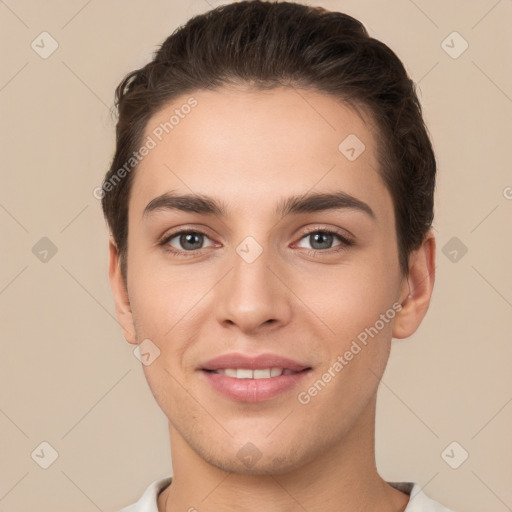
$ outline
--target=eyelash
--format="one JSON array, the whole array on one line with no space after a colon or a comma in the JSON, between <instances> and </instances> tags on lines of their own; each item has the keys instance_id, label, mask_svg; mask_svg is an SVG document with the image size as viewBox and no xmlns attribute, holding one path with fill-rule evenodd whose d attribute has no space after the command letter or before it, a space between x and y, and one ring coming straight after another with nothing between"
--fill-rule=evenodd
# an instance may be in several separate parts
<instances>
[{"instance_id":1,"label":"eyelash","mask_svg":"<svg viewBox=\"0 0 512 512\"><path fill-rule=\"evenodd\" d=\"M308 255L316 257L320 253L327 253L331 254L341 252L354 245L354 241L333 230L314 228L305 232L299 241L313 234L319 233L324 234L333 235L339 239L341 243L333 248L324 250L320 249L306 249L302 248ZM200 234L208 238L208 235L203 231L199 229L191 229L178 231L167 236L159 244L167 252L180 257L191 257L196 256L201 249L189 251L181 251L176 249L169 245L169 241L178 236L184 234Z\"/></svg>"}]
</instances>

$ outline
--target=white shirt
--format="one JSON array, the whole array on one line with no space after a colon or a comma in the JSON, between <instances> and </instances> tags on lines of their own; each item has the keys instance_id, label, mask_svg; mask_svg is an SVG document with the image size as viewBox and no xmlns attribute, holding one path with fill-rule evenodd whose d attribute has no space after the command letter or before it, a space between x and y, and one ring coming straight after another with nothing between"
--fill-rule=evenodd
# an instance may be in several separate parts
<instances>
[{"instance_id":1,"label":"white shirt","mask_svg":"<svg viewBox=\"0 0 512 512\"><path fill-rule=\"evenodd\" d=\"M410 496L409 502L404 512L454 512L443 506L437 502L427 497L420 488L418 484L408 482L394 483L389 481L389 484ZM149 485L139 500L135 503L122 509L117 512L158 512L157 499L159 493L172 482L172 477L169 476L155 481Z\"/></svg>"}]
</instances>

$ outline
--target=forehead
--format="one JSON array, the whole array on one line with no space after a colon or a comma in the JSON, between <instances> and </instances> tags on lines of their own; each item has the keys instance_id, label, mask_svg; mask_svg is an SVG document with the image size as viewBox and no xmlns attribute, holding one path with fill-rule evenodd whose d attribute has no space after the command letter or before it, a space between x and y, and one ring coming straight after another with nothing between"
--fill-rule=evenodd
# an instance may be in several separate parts
<instances>
[{"instance_id":1,"label":"forehead","mask_svg":"<svg viewBox=\"0 0 512 512\"><path fill-rule=\"evenodd\" d=\"M130 211L137 210L140 214L149 201L165 192L198 193L221 198L236 210L250 210L282 199L283 195L296 195L314 189L318 191L342 190L385 210L391 206L391 200L380 176L377 158L376 135L370 118L329 95L303 89L281 88L263 91L223 87L213 91L200 90L177 98L156 113L147 124L143 140L152 140L152 148L139 164L134 178Z\"/></svg>"}]
</instances>

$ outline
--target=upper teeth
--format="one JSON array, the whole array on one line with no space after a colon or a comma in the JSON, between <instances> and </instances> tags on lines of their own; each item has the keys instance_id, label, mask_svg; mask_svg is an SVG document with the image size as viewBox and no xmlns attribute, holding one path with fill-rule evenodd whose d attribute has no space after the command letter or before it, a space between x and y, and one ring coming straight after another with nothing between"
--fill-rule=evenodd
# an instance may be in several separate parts
<instances>
[{"instance_id":1,"label":"upper teeth","mask_svg":"<svg viewBox=\"0 0 512 512\"><path fill-rule=\"evenodd\" d=\"M219 369L215 372L221 374L228 376L240 379L261 379L275 377L283 375L290 375L294 373L292 370L279 368L269 368L265 369L258 369L254 370L248 369Z\"/></svg>"}]
</instances>

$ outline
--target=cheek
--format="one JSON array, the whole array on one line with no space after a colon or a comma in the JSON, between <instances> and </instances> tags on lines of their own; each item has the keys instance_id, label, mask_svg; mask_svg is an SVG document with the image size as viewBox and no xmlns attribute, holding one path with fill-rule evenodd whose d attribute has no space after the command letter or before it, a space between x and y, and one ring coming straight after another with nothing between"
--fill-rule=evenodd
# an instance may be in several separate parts
<instances>
[{"instance_id":1,"label":"cheek","mask_svg":"<svg viewBox=\"0 0 512 512\"><path fill-rule=\"evenodd\" d=\"M361 260L359 265L341 266L336 270L325 268L310 278L301 280L301 286L297 293L301 298L329 329L331 333L319 341L315 351L324 354L322 367L316 378L328 383L322 393L323 397L316 402L316 406L322 407L334 402L339 404L339 410L333 415L340 418L349 411L361 408L374 394L378 386L379 379L383 374L389 354L391 343L393 322L399 307L395 302L396 292L399 281L399 272L391 266L386 269L382 258L375 254L366 264ZM317 387L323 390L323 384L319 383Z\"/></svg>"},{"instance_id":2,"label":"cheek","mask_svg":"<svg viewBox=\"0 0 512 512\"><path fill-rule=\"evenodd\" d=\"M376 286L376 275L370 272L352 273L348 272L337 279L315 280L316 285L322 285L323 292L309 297L311 307L331 330L331 334L319 341L315 351L323 354L321 367L310 383L299 391L303 392L301 404L307 402L325 422L325 428L333 430L349 428L350 422L357 418L375 394L388 359L391 344L393 320L396 314L393 291L394 284L390 278L383 279L380 286Z\"/></svg>"},{"instance_id":3,"label":"cheek","mask_svg":"<svg viewBox=\"0 0 512 512\"><path fill-rule=\"evenodd\" d=\"M207 283L197 275L193 268L188 268L183 265L170 268L163 258L153 259L149 265L150 258L145 257L144 254L133 251L128 268L128 275L130 302L133 315L138 327L138 335L163 340L173 335L180 325L181 320L193 312L195 306L208 289Z\"/></svg>"},{"instance_id":4,"label":"cheek","mask_svg":"<svg viewBox=\"0 0 512 512\"><path fill-rule=\"evenodd\" d=\"M308 308L317 314L320 319L335 333L336 338L346 340L350 339L366 328L374 325L381 315L386 313L393 305L396 298L400 280L398 269L390 265L386 267L382 259L376 257L366 262L362 261L358 264L318 267L308 275L304 273L297 280L294 290ZM382 328L383 333L389 334L390 326L386 322L386 328ZM393 310L389 313L394 317Z\"/></svg>"}]
</instances>

